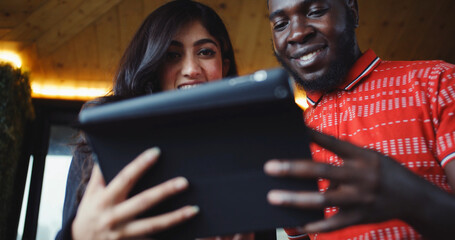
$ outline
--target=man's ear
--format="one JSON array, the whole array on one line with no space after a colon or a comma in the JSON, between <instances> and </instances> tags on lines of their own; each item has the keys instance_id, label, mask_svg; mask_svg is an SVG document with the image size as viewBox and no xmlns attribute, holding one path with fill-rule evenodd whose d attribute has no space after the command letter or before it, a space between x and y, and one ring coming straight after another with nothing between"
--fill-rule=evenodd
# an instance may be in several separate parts
<instances>
[{"instance_id":1,"label":"man's ear","mask_svg":"<svg viewBox=\"0 0 455 240\"><path fill-rule=\"evenodd\" d=\"M349 9L352 13L355 21L355 27L358 27L359 25L359 15L358 4L357 0L347 0L347 4Z\"/></svg>"},{"instance_id":2,"label":"man's ear","mask_svg":"<svg viewBox=\"0 0 455 240\"><path fill-rule=\"evenodd\" d=\"M226 58L226 59L223 60L222 67L223 73L222 71L223 77L227 77L226 76L229 71L230 65L230 60Z\"/></svg>"}]
</instances>

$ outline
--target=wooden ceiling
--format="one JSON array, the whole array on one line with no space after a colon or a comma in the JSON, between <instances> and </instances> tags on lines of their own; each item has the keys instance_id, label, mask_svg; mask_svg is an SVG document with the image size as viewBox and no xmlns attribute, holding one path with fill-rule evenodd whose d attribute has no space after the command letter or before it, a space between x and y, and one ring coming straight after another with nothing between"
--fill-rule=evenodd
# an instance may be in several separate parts
<instances>
[{"instance_id":1,"label":"wooden ceiling","mask_svg":"<svg viewBox=\"0 0 455 240\"><path fill-rule=\"evenodd\" d=\"M32 83L66 85L89 87L109 87L117 64L126 46L144 18L152 11L169 0L0 0L0 50L5 49L13 50L19 53L23 59L24 67L31 72ZM358 30L359 43L362 49L372 48L384 59L397 60L442 59L455 64L455 0L359 0L360 16L360 26ZM199 0L215 9L224 20L230 33L235 50L240 74L246 74L260 69L278 66L272 52L271 38L265 0Z\"/></svg>"}]
</instances>

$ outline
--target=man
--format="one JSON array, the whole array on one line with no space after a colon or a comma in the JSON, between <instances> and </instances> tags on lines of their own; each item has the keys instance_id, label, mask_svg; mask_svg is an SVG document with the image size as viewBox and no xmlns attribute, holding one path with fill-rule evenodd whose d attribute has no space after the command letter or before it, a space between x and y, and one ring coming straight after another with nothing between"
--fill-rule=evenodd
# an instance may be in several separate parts
<instances>
[{"instance_id":1,"label":"man","mask_svg":"<svg viewBox=\"0 0 455 240\"><path fill-rule=\"evenodd\" d=\"M297 192L282 190L272 190L267 197L271 204L304 209L309 208L325 209L326 219L295 229L286 230L290 239L307 239L307 232L312 239L419 239L455 239L455 198L450 194L455 187L455 66L439 61L399 62L382 61L371 49L362 53L357 43L355 32L359 19L357 0L269 0L269 16L272 30L274 50L277 58L307 92L310 107L305 112L306 125L315 130L311 135L316 145L311 145L314 161L296 160L271 160L265 166L265 171L270 175L278 177L323 178L319 182L321 194L316 192Z\"/></svg>"}]
</instances>

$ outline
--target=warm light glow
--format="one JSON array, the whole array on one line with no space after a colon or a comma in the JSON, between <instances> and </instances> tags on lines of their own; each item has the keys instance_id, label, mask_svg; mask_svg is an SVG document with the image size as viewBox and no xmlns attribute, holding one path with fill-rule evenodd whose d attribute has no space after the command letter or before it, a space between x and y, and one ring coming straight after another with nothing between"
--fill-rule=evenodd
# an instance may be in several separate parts
<instances>
[{"instance_id":1,"label":"warm light glow","mask_svg":"<svg viewBox=\"0 0 455 240\"><path fill-rule=\"evenodd\" d=\"M309 107L308 104L306 97L303 98L301 97L297 98L295 98L295 101L298 106L304 110L305 110Z\"/></svg>"},{"instance_id":2,"label":"warm light glow","mask_svg":"<svg viewBox=\"0 0 455 240\"><path fill-rule=\"evenodd\" d=\"M106 95L109 91L109 89L100 87L96 88L92 87L77 87L61 85L42 84L38 83L31 83L32 93L32 97L37 98L43 98L62 99L83 100L87 100Z\"/></svg>"},{"instance_id":3,"label":"warm light glow","mask_svg":"<svg viewBox=\"0 0 455 240\"><path fill-rule=\"evenodd\" d=\"M9 63L18 68L19 68L22 66L22 62L20 57L16 53L8 51L0 51L0 62L5 62Z\"/></svg>"},{"instance_id":4,"label":"warm light glow","mask_svg":"<svg viewBox=\"0 0 455 240\"><path fill-rule=\"evenodd\" d=\"M294 93L295 101L298 106L304 110L305 110L309 107L306 96L306 92L300 87L298 87L294 82Z\"/></svg>"}]
</instances>

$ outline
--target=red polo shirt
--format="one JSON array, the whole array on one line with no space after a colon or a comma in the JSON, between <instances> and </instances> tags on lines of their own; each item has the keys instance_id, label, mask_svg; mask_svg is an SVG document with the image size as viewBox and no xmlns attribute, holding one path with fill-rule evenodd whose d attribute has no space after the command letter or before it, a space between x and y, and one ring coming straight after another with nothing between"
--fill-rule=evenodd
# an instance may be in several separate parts
<instances>
[{"instance_id":1,"label":"red polo shirt","mask_svg":"<svg viewBox=\"0 0 455 240\"><path fill-rule=\"evenodd\" d=\"M449 162L455 160L455 66L441 61L381 61L372 50L368 50L354 65L348 74L344 85L338 90L328 94L309 93L307 97L310 106L305 112L305 122L309 127L365 148L373 149L391 157L413 172L423 177L435 185L447 191L451 191L443 167ZM420 235L404 222L397 220L393 220L382 223L353 226L330 233L312 235L311 239L370 239L421 239ZM343 164L342 159L315 144L311 146L314 159L338 166ZM300 239L297 231L287 230L290 239ZM327 180L320 180L320 191L325 192L328 185ZM337 208L326 208L326 217L336 214Z\"/></svg>"}]
</instances>

